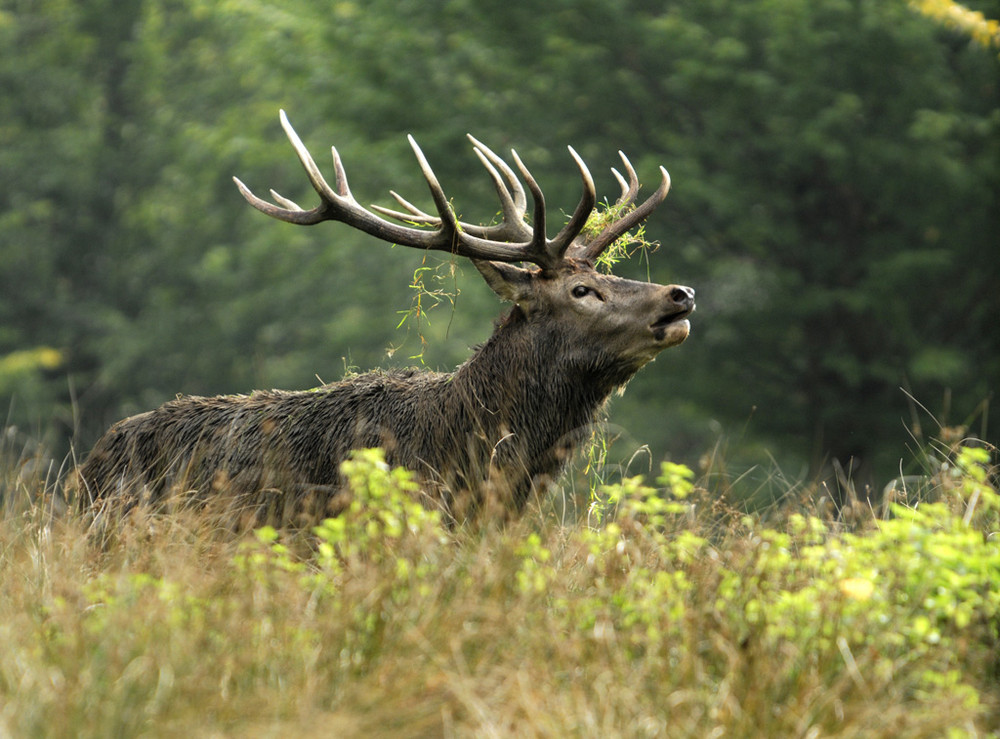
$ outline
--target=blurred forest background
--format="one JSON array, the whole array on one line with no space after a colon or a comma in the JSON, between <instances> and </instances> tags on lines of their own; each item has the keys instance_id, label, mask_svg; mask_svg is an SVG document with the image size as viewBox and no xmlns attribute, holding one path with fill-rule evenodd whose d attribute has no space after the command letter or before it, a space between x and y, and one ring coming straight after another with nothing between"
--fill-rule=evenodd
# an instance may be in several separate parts
<instances>
[{"instance_id":1,"label":"blurred forest background","mask_svg":"<svg viewBox=\"0 0 1000 739\"><path fill-rule=\"evenodd\" d=\"M573 210L580 180L565 147L572 144L590 165L602 197L618 194L609 169L624 149L650 191L662 163L674 178L671 194L646 226L659 251L617 267L617 274L694 286L699 292L692 337L641 372L611 408L611 433L622 436L621 458L647 443L654 462L667 456L694 466L721 448L735 471L765 459L793 476L816 473L832 461L865 471L877 485L912 468L918 442L948 431L1000 443L998 415L989 413L1000 377L1000 70L996 28L974 12L933 19L904 0L548 0L286 0L3 0L0 5L0 409L9 442L82 457L109 423L183 393L209 394L304 388L339 378L346 369L415 364L450 370L487 336L501 307L471 266L379 243L338 223L300 229L268 219L245 204L230 180L236 174L258 193L271 187L309 208L315 197L277 122L282 107L327 173L326 146L337 145L359 201L390 205L389 188L428 208L431 203L404 134L417 138L463 219L489 221L498 208L492 185L463 135L470 132L500 152L514 146L539 180L554 214ZM1000 18L1000 2L967 2L965 9ZM422 310L441 300L417 322L410 308L420 292Z\"/></svg>"}]
</instances>

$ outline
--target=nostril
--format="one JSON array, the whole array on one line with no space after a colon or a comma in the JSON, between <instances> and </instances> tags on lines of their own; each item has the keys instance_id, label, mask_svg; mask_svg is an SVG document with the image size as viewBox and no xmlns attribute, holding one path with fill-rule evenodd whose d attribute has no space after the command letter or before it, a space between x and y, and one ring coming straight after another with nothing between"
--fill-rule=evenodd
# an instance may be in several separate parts
<instances>
[{"instance_id":1,"label":"nostril","mask_svg":"<svg viewBox=\"0 0 1000 739\"><path fill-rule=\"evenodd\" d=\"M679 303L689 302L689 301L693 300L694 292L691 288L683 287L673 287L670 293L670 297L674 302Z\"/></svg>"}]
</instances>

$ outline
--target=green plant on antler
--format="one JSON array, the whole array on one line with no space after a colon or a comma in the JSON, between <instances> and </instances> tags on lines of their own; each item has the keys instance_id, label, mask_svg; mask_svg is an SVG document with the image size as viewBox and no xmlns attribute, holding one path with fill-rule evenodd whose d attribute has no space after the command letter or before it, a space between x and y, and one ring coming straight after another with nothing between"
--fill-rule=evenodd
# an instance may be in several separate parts
<instances>
[{"instance_id":1,"label":"green plant on antler","mask_svg":"<svg viewBox=\"0 0 1000 739\"><path fill-rule=\"evenodd\" d=\"M619 237L607 247L605 251L598 257L596 266L603 271L609 273L615 264L632 257L637 251L641 251L644 257L658 249L658 242L646 240L645 223L642 223ZM599 234L610 224L620 219L635 207L631 204L625 203L606 203L596 205L583 229L584 236L591 238Z\"/></svg>"}]
</instances>

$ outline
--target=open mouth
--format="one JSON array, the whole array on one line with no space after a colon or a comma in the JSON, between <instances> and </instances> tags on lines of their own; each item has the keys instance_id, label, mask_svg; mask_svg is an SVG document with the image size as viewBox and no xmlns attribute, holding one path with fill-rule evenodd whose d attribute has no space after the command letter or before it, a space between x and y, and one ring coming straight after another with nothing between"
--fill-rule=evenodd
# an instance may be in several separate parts
<instances>
[{"instance_id":1,"label":"open mouth","mask_svg":"<svg viewBox=\"0 0 1000 739\"><path fill-rule=\"evenodd\" d=\"M688 336L690 329L690 325L686 319L694 310L693 304L688 307L664 314L653 323L649 327L654 339L659 347L670 346L683 342Z\"/></svg>"},{"instance_id":2,"label":"open mouth","mask_svg":"<svg viewBox=\"0 0 1000 739\"><path fill-rule=\"evenodd\" d=\"M665 314L649 326L655 332L677 322L687 318L693 312L694 308L693 306L690 308L679 310L672 313Z\"/></svg>"}]
</instances>

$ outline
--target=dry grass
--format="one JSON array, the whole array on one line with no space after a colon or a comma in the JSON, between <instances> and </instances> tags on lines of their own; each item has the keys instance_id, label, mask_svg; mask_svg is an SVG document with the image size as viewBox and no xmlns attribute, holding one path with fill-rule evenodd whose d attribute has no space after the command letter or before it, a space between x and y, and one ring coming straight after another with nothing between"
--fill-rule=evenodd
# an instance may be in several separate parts
<instances>
[{"instance_id":1,"label":"dry grass","mask_svg":"<svg viewBox=\"0 0 1000 739\"><path fill-rule=\"evenodd\" d=\"M790 503L763 522L729 510L716 494L690 484L683 468L665 469L655 491L630 480L607 489L604 521L561 523L539 512L511 526L448 531L434 515L409 504L405 476L384 471L372 457L357 461L358 504L315 533L284 534L267 529L235 536L195 512L137 513L103 546L94 545L84 520L69 514L52 517L39 494L44 482L18 479L7 466L0 530L0 735L31 736L440 736L910 736L981 735L1000 729L998 642L1000 565L995 494L984 464L936 481L937 494L953 502L896 510L893 519L845 525ZM963 524L973 488L980 501Z\"/></svg>"}]
</instances>

